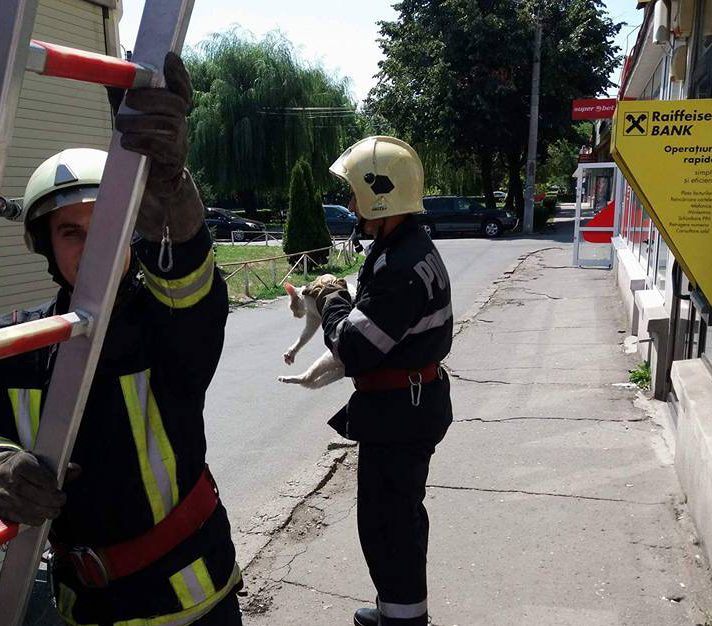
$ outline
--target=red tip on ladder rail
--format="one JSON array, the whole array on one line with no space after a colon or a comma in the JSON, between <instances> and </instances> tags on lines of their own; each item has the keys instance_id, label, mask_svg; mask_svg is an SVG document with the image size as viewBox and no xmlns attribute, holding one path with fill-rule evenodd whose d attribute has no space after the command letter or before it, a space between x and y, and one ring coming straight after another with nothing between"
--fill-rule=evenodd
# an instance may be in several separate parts
<instances>
[{"instance_id":1,"label":"red tip on ladder rail","mask_svg":"<svg viewBox=\"0 0 712 626\"><path fill-rule=\"evenodd\" d=\"M91 326L89 316L74 313L64 314L0 329L0 359L13 356L65 341L75 336L88 334Z\"/></svg>"},{"instance_id":2,"label":"red tip on ladder rail","mask_svg":"<svg viewBox=\"0 0 712 626\"><path fill-rule=\"evenodd\" d=\"M18 535L19 531L19 525L15 523L11 522L5 522L0 519L0 546L7 543Z\"/></svg>"},{"instance_id":3,"label":"red tip on ladder rail","mask_svg":"<svg viewBox=\"0 0 712 626\"><path fill-rule=\"evenodd\" d=\"M149 85L153 73L151 69L125 60L48 43L36 40L31 40L27 70L43 75L71 79L127 89L145 86Z\"/></svg>"}]
</instances>

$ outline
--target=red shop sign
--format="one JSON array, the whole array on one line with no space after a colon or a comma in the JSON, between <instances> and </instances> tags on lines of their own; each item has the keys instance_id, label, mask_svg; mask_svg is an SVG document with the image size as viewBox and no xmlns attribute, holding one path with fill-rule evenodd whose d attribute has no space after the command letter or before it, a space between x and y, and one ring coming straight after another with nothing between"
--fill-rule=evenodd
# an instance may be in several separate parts
<instances>
[{"instance_id":1,"label":"red shop sign","mask_svg":"<svg viewBox=\"0 0 712 626\"><path fill-rule=\"evenodd\" d=\"M614 114L617 101L614 97L609 99L579 99L573 101L572 112L572 120L584 120L607 119L612 118Z\"/></svg>"}]
</instances>

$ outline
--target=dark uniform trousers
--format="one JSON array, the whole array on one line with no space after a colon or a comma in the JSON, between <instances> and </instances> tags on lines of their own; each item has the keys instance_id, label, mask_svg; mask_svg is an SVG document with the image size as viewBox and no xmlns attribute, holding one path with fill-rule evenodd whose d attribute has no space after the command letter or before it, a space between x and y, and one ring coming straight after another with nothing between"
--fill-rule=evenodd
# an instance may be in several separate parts
<instances>
[{"instance_id":1,"label":"dark uniform trousers","mask_svg":"<svg viewBox=\"0 0 712 626\"><path fill-rule=\"evenodd\" d=\"M421 614L410 619L388 618L387 606L393 604L417 607L427 596L426 568L429 528L428 514L423 503L430 460L434 447L416 444L400 446L360 443L358 477L358 525L360 541L370 574L378 593L378 599L381 606L383 626L392 624L401 626L427 624L427 615Z\"/></svg>"},{"instance_id":2,"label":"dark uniform trousers","mask_svg":"<svg viewBox=\"0 0 712 626\"><path fill-rule=\"evenodd\" d=\"M353 301L346 289L328 295L322 313L326 344L344 363L346 376L355 378L357 389L348 402L329 422L341 435L360 442L358 477L358 525L361 544L378 597L381 625L425 626L428 620L426 569L429 521L423 502L430 461L436 445L444 436L452 420L449 380L445 372L438 367L438 376L429 382L417 384L419 373L442 361L451 348L453 323L449 279L442 260L430 239L412 218L408 218L385 238L377 239L369 252L360 274L356 296ZM385 370L407 379L404 385L370 391L358 378L381 381Z\"/></svg>"}]
</instances>

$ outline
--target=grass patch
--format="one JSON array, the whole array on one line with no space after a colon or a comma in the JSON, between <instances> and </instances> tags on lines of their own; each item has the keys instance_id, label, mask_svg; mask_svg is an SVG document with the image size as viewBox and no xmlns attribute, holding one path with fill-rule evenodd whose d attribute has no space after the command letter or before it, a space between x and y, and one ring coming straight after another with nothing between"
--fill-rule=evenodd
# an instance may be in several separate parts
<instances>
[{"instance_id":1,"label":"grass patch","mask_svg":"<svg viewBox=\"0 0 712 626\"><path fill-rule=\"evenodd\" d=\"M630 376L629 377L630 382L645 390L649 390L651 385L651 369L649 363L643 362L634 369L629 372Z\"/></svg>"},{"instance_id":2,"label":"grass patch","mask_svg":"<svg viewBox=\"0 0 712 626\"><path fill-rule=\"evenodd\" d=\"M270 300L286 294L280 283L291 267L281 248L277 246L241 246L220 245L216 246L216 260L227 280L229 299L234 303L244 303L253 300ZM337 253L332 251L331 262L315 271L310 271L305 279L301 265L290 275L288 282L296 286L300 286L312 281L321 274L330 273L340 277L346 277L358 271L364 260L363 255L353 254L350 259L341 255L337 262ZM250 263L247 275L247 294L246 285L245 270L236 266L222 267L223 263L246 263ZM229 275L239 269L236 274Z\"/></svg>"}]
</instances>

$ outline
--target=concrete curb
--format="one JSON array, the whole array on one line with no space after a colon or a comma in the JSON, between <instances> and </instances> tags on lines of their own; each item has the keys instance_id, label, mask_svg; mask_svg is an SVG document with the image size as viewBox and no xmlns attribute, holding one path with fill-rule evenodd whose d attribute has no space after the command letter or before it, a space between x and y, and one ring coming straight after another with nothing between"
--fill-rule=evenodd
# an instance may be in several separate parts
<instances>
[{"instance_id":1,"label":"concrete curb","mask_svg":"<svg viewBox=\"0 0 712 626\"><path fill-rule=\"evenodd\" d=\"M323 488L331 479L348 454L349 449L353 448L358 444L337 436L328 445L327 450L315 464L291 478L277 496L251 518L247 528L233 528L233 540L238 548L238 560L242 569L246 570L269 544L275 535L289 524L296 509L313 494Z\"/></svg>"}]
</instances>

